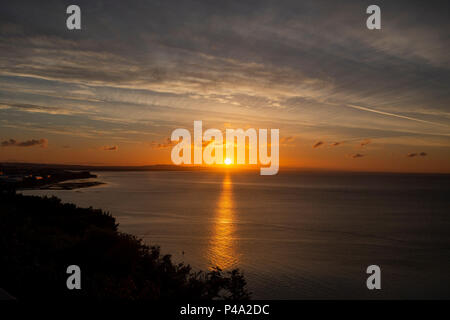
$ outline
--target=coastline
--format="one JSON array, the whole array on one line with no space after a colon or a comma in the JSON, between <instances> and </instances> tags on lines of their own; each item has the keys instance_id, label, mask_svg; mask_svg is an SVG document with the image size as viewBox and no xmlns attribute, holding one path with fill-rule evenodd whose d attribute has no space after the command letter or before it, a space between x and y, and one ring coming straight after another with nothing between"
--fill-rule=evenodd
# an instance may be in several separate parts
<instances>
[{"instance_id":1,"label":"coastline","mask_svg":"<svg viewBox=\"0 0 450 320\"><path fill-rule=\"evenodd\" d=\"M72 190L82 188L87 188L102 185L105 183L98 181L92 181L92 179L96 179L99 177L87 170L74 170L69 168L47 167L31 165L22 165L0 164L0 186L2 189L21 190Z\"/></svg>"},{"instance_id":2,"label":"coastline","mask_svg":"<svg viewBox=\"0 0 450 320\"><path fill-rule=\"evenodd\" d=\"M61 182L53 184L41 186L30 188L19 189L19 191L26 190L73 190L77 189L88 188L103 185L107 184L106 183L98 181L94 181L90 182L86 181L88 182L65 182L61 183Z\"/></svg>"}]
</instances>

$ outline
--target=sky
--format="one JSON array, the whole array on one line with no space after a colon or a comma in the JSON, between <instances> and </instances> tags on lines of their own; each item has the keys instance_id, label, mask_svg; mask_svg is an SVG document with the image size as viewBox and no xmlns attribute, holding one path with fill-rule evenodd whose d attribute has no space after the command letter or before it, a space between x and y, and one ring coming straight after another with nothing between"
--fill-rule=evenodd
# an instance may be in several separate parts
<instances>
[{"instance_id":1,"label":"sky","mask_svg":"<svg viewBox=\"0 0 450 320\"><path fill-rule=\"evenodd\" d=\"M0 6L0 161L106 165L145 165L170 163L170 134L177 128L193 129L193 120L202 120L204 129L249 128L280 129L280 166L339 170L411 172L450 172L450 26L448 1L376 1L381 10L381 30L366 29L366 9L373 1L165 1L10 1ZM66 7L76 3L81 9L81 30L67 30Z\"/></svg>"}]
</instances>

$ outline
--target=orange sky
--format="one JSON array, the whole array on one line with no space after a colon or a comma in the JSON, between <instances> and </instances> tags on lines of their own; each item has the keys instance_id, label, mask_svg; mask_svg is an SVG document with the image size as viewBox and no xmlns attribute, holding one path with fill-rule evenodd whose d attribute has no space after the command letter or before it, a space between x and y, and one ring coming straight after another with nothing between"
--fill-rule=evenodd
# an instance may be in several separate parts
<instances>
[{"instance_id":1,"label":"orange sky","mask_svg":"<svg viewBox=\"0 0 450 320\"><path fill-rule=\"evenodd\" d=\"M280 170L290 167L312 169L322 169L360 171L414 172L450 172L448 159L449 155L443 155L441 159L437 156L419 156L407 157L408 148L401 146L385 155L386 147L375 142L362 146L357 142L343 144L337 147L333 147L325 143L319 147L315 148L305 142L295 140L288 144L280 146ZM2 148L2 160L24 162L79 164L100 165L136 165L171 164L170 153L172 147L156 148L149 146L121 144L116 150L105 150L101 147L92 146L87 148L83 146L66 148L59 146L53 146L49 144L47 147L36 147L32 148L18 147ZM355 155L364 155L355 159ZM418 153L422 152L422 149L417 149Z\"/></svg>"},{"instance_id":2,"label":"orange sky","mask_svg":"<svg viewBox=\"0 0 450 320\"><path fill-rule=\"evenodd\" d=\"M61 9L50 4L30 2L22 5L5 4L0 16L0 161L108 165L170 164L170 134L177 128L193 129L193 120L202 120L205 128L280 129L280 166L340 170L431 172L450 172L450 112L448 36L449 21L443 10L430 12L426 17L416 18L424 9L413 2L406 7L394 2L384 4L382 30L367 30L363 19L365 14L358 2L339 3L328 1L326 6L308 2L288 1L275 7L265 3L226 5L219 3L198 3L158 6L151 2L141 5L111 3L100 11L93 2L83 5L85 29L68 32Z\"/></svg>"}]
</instances>

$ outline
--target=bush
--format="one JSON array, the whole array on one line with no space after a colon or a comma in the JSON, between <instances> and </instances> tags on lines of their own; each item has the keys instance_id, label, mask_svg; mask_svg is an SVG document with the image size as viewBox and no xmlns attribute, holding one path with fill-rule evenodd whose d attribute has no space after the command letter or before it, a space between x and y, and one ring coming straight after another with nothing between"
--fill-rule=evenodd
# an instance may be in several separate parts
<instances>
[{"instance_id":1,"label":"bush","mask_svg":"<svg viewBox=\"0 0 450 320\"><path fill-rule=\"evenodd\" d=\"M248 299L250 295L246 288L246 281L238 270L224 272L218 268L208 272L193 272L188 264L173 264L170 255L162 255L158 246L148 246L134 236L119 231L115 219L108 213L90 208L79 208L72 204L64 204L57 198L28 196L7 192L0 194L0 267L0 286L18 299L55 299L74 297L90 299L124 299L128 300L149 299L187 299L191 300L214 299ZM66 286L67 275L66 268L73 264L80 266L82 275L82 290L68 290Z\"/></svg>"}]
</instances>

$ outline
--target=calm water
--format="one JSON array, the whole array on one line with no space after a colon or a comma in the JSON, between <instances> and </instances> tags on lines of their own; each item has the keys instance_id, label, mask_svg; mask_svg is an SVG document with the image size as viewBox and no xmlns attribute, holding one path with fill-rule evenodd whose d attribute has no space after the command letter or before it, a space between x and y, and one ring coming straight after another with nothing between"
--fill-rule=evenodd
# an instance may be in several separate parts
<instances>
[{"instance_id":1,"label":"calm water","mask_svg":"<svg viewBox=\"0 0 450 320\"><path fill-rule=\"evenodd\" d=\"M70 191L27 191L26 194L55 195L67 202L109 210L117 219L121 230L138 235L148 243L161 245L163 252L172 254L175 261L183 261L199 269L207 269L216 264L224 269L239 267L244 273L255 298L296 299L311 298L411 298L450 297L450 223L449 206L450 176L289 173L282 173L276 176L260 176L255 173L157 172L98 172L99 180L108 183L104 186ZM375 292L366 290L366 267L372 264L380 265L382 272L382 290Z\"/></svg>"}]
</instances>

